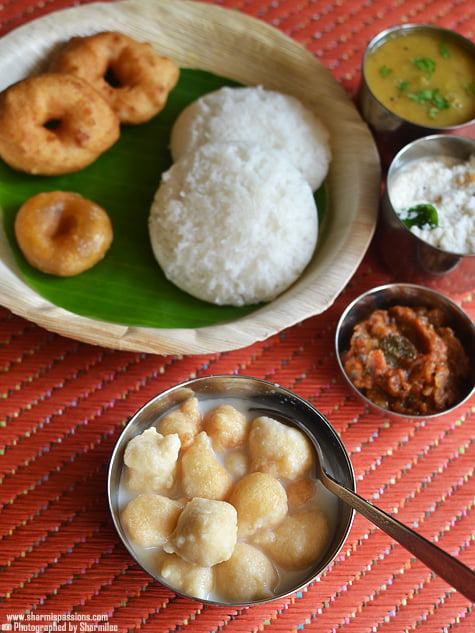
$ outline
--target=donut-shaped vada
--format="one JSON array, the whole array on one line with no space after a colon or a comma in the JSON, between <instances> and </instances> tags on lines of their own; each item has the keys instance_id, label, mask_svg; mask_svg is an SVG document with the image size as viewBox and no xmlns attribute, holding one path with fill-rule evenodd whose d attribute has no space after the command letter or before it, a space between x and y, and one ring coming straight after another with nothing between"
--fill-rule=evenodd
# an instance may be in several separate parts
<instances>
[{"instance_id":1,"label":"donut-shaped vada","mask_svg":"<svg viewBox=\"0 0 475 633\"><path fill-rule=\"evenodd\" d=\"M117 117L103 97L81 78L65 74L46 73L24 79L8 87L0 96L0 157L13 168L32 174L49 175L58 175L77 171L84 168L93 162L116 142L120 133L120 124Z\"/></svg>"},{"instance_id":2,"label":"donut-shaped vada","mask_svg":"<svg viewBox=\"0 0 475 633\"><path fill-rule=\"evenodd\" d=\"M169 92L175 87L179 76L179 68L167 57L158 56L149 42L139 42L119 32L101 32L94 35L82 37L72 37L51 59L49 71L69 73L80 77L87 81L108 101L123 124L138 124L148 121L162 110L166 103Z\"/></svg>"},{"instance_id":3,"label":"donut-shaped vada","mask_svg":"<svg viewBox=\"0 0 475 633\"><path fill-rule=\"evenodd\" d=\"M21 207L17 214L14 227L18 246L29 263L40 271L62 277L74 276L90 268L103 258L112 243L113 231L110 219L106 211L91 201L74 192L52 191L37 194L28 199Z\"/></svg>"}]
</instances>

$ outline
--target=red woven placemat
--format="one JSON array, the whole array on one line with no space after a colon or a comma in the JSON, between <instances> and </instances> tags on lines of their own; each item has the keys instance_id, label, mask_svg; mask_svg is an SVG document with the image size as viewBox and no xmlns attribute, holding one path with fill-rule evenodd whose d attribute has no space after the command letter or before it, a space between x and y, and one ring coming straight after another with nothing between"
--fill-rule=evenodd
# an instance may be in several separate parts
<instances>
[{"instance_id":1,"label":"red woven placemat","mask_svg":"<svg viewBox=\"0 0 475 633\"><path fill-rule=\"evenodd\" d=\"M371 287L391 280L371 248L352 280L328 311L266 340L233 352L189 357L148 355L115 351L73 341L48 332L0 307L0 451L1 455L0 574L0 624L4 630L75 630L232 632L236 633L314 631L321 633L403 633L417 630L423 633L472 633L475 629L474 606L363 517L357 516L346 544L335 562L304 590L285 599L246 609L219 608L184 599L151 580L131 559L117 537L107 507L106 482L108 462L115 441L130 416L157 392L191 377L220 373L237 373L269 379L290 388L314 403L336 428L351 456L360 494L392 512L468 564L475 567L474 397L454 413L429 423L409 424L392 422L364 408L341 379L334 353L334 332L339 315L350 300ZM312 51L352 95L358 86L362 52L368 40L382 29L401 22L424 21L451 28L473 39L475 24L475 7L472 2L339 2L292 0L225 1L218 4L250 14L279 28ZM41 2L18 0L0 5L1 34L47 12L74 5L72 1ZM454 298L474 318L475 304L471 292ZM9 623L13 616L24 617L23 623Z\"/></svg>"}]
</instances>

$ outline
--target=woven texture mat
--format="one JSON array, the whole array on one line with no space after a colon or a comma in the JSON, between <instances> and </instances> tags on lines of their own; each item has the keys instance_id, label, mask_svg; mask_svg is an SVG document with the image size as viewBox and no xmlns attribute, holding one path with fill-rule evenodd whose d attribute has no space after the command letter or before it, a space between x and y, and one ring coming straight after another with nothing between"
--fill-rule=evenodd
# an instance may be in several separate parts
<instances>
[{"instance_id":1,"label":"woven texture mat","mask_svg":"<svg viewBox=\"0 0 475 633\"><path fill-rule=\"evenodd\" d=\"M185 379L217 373L247 374L277 382L311 401L335 426L352 458L359 493L411 525L473 568L475 564L474 398L450 415L429 423L409 424L392 422L364 408L353 396L340 375L334 353L334 336L337 319L349 301L369 288L391 280L371 247L353 278L329 310L267 340L233 352L194 357L158 356L114 351L76 342L50 333L0 307L0 445L1 459L0 622L3 630L175 631L247 633L308 631L357 633L475 632L475 610L471 604L386 535L358 515L340 555L324 573L302 591L282 600L251 608L219 608L184 599L151 580L129 557L115 532L108 512L106 484L108 462L114 443L130 416L153 395ZM475 4L470 1L437 0L405 3L398 1L223 0L220 5L247 13L282 30L314 53L352 95L359 83L361 55L368 40L380 30L402 22L427 22L454 29L473 40L475 25ZM0 35L51 11L82 3L67 1L8 0L0 5ZM475 303L471 292L454 298L474 318ZM12 616L24 617L23 624L10 622Z\"/></svg>"}]
</instances>

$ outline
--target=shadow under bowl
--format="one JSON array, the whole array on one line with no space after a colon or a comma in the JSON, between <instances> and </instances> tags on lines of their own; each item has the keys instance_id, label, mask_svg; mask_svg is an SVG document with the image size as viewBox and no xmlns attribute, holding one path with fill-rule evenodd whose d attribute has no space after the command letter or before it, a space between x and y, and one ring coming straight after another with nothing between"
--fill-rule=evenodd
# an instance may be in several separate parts
<instances>
[{"instance_id":1,"label":"shadow under bowl","mask_svg":"<svg viewBox=\"0 0 475 633\"><path fill-rule=\"evenodd\" d=\"M168 583L149 565L140 556L130 539L121 520L122 501L120 488L122 476L124 452L129 440L155 424L160 416L194 396L202 403L213 401L234 404L238 401L248 403L250 414L270 416L279 421L300 429L314 446L318 443L324 455L324 466L335 479L351 490L355 491L355 477L349 456L337 433L328 420L306 400L285 388L262 379L236 375L219 375L194 379L175 386L155 396L133 415L117 441L111 457L108 475L108 496L110 512L119 537L131 556L149 575L172 591L188 598L215 605L247 606L278 599L301 589L323 572L339 553L351 528L354 512L348 505L335 497L336 515L333 522L333 531L324 553L293 585L267 599L250 602L225 602L211 598L207 600L184 593Z\"/></svg>"},{"instance_id":2,"label":"shadow under bowl","mask_svg":"<svg viewBox=\"0 0 475 633\"><path fill-rule=\"evenodd\" d=\"M465 311L452 300L435 290L414 284L395 283L379 286L364 293L355 299L345 308L338 322L335 337L335 344L337 360L341 371L350 388L374 411L395 420L404 421L427 420L449 414L469 399L475 392L475 325ZM411 415L398 413L378 405L371 400L354 385L344 366L343 355L348 351L355 326L365 320L376 310L385 310L396 305L414 307L423 306L430 309L439 308L445 316L447 323L451 328L460 341L468 357L470 364L469 374L459 399L454 405L443 411L429 415Z\"/></svg>"}]
</instances>

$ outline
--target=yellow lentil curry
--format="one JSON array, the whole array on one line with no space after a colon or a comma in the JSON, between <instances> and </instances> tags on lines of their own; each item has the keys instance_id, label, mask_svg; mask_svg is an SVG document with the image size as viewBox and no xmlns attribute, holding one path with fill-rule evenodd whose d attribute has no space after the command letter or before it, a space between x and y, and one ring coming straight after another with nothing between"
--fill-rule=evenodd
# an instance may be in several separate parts
<instances>
[{"instance_id":1,"label":"yellow lentil curry","mask_svg":"<svg viewBox=\"0 0 475 633\"><path fill-rule=\"evenodd\" d=\"M407 415L431 415L445 410L456 404L466 391L469 372L469 361L460 341L446 323L441 310L422 307L393 306L387 310L376 310L365 320L355 326L348 351L343 356L342 361L350 380L366 397L376 404L391 411Z\"/></svg>"},{"instance_id":2,"label":"yellow lentil curry","mask_svg":"<svg viewBox=\"0 0 475 633\"><path fill-rule=\"evenodd\" d=\"M448 127L462 124L475 118L475 59L473 55L450 38L445 39L438 33L423 32L416 30L398 37L390 38L368 55L365 61L364 71L366 82L373 93L385 107L408 121L430 127Z\"/></svg>"}]
</instances>

